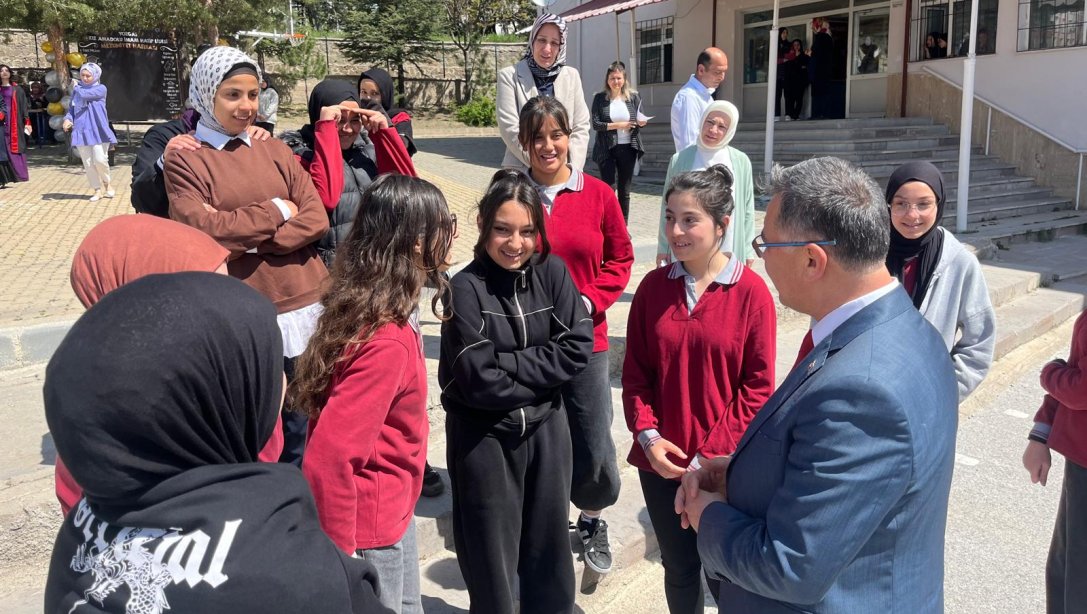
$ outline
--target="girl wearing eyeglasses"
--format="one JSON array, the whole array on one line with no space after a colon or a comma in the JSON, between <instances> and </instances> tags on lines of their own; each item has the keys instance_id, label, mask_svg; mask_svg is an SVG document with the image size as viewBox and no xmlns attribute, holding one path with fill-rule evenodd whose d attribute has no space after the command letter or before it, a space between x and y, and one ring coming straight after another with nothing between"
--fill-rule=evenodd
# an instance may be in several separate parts
<instances>
[{"instance_id":1,"label":"girl wearing eyeglasses","mask_svg":"<svg viewBox=\"0 0 1087 614\"><path fill-rule=\"evenodd\" d=\"M773 392L776 327L775 303L764 281L742 262L722 249L733 210L731 172L717 164L706 170L678 174L666 189L665 232L675 260L671 265L651 271L640 283L632 303L628 321L626 354L622 378L624 407L628 426L634 438L627 461L637 468L646 505L661 551L665 574L665 594L671 614L702 612L701 566L694 529L680 526L673 505L681 476L699 467L701 460L732 454L750 421ZM718 582L706 578L716 599Z\"/></svg>"},{"instance_id":2,"label":"girl wearing eyeglasses","mask_svg":"<svg viewBox=\"0 0 1087 614\"><path fill-rule=\"evenodd\" d=\"M333 266L329 286L322 299L323 311L309 345L298 361L296 377L290 389L293 405L309 417L308 439L302 469L314 495L322 529L345 552L367 560L378 570L381 603L397 613L422 613L413 512L422 487L429 429L427 413L427 376L418 319L418 299L425 282L439 289L431 305L436 317L445 318L437 309L438 298L449 288L443 272L448 269L457 226L439 189L422 179L389 174L378 179L361 194L359 212Z\"/></svg>"},{"instance_id":3,"label":"girl wearing eyeglasses","mask_svg":"<svg viewBox=\"0 0 1087 614\"><path fill-rule=\"evenodd\" d=\"M887 268L902 284L920 312L942 335L955 367L960 403L981 383L991 366L995 342L995 314L981 269L976 257L965 249L952 233L940 225L946 203L942 174L930 162L912 162L895 169L887 183L886 197L890 210L891 238L887 259Z\"/></svg>"},{"instance_id":4,"label":"girl wearing eyeglasses","mask_svg":"<svg viewBox=\"0 0 1087 614\"><path fill-rule=\"evenodd\" d=\"M730 217L727 233L722 243L722 250L743 261L747 266L751 266L755 257L750 243L754 237L754 184L750 161L747 155L730 144L736 132L739 119L739 111L732 103L725 101L713 101L702 114L700 134L696 143L673 155L666 175L665 186L669 186L673 177L685 172L702 170L715 165L721 165L729 170L733 178L734 207ZM663 198L661 204L657 252L654 264L660 266L672 260L669 241L665 233L665 211L668 198Z\"/></svg>"}]
</instances>

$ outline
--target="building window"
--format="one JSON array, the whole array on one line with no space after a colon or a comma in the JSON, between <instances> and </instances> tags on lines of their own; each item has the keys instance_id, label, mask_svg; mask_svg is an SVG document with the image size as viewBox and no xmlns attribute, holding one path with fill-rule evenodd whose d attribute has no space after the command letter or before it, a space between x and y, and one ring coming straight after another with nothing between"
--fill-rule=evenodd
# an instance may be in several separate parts
<instances>
[{"instance_id":1,"label":"building window","mask_svg":"<svg viewBox=\"0 0 1087 614\"><path fill-rule=\"evenodd\" d=\"M639 85L672 82L673 54L673 17L636 22L636 36L638 43L638 70L637 77Z\"/></svg>"},{"instance_id":2,"label":"building window","mask_svg":"<svg viewBox=\"0 0 1087 614\"><path fill-rule=\"evenodd\" d=\"M929 60L965 56L969 53L970 0L920 0L911 21L911 61ZM997 0L979 0L977 55L994 53L997 30Z\"/></svg>"},{"instance_id":3,"label":"building window","mask_svg":"<svg viewBox=\"0 0 1087 614\"><path fill-rule=\"evenodd\" d=\"M1019 7L1017 49L1021 51L1081 46L1087 45L1087 18L1084 0L1020 0Z\"/></svg>"},{"instance_id":4,"label":"building window","mask_svg":"<svg viewBox=\"0 0 1087 614\"><path fill-rule=\"evenodd\" d=\"M889 25L889 9L876 9L874 10L854 13L854 41L853 45L855 56L851 69L852 75L865 74L884 73L887 69L887 49Z\"/></svg>"},{"instance_id":5,"label":"building window","mask_svg":"<svg viewBox=\"0 0 1087 614\"><path fill-rule=\"evenodd\" d=\"M770 28L764 24L759 26L744 28L743 52L744 60L743 66L744 84L767 83L770 46Z\"/></svg>"}]
</instances>

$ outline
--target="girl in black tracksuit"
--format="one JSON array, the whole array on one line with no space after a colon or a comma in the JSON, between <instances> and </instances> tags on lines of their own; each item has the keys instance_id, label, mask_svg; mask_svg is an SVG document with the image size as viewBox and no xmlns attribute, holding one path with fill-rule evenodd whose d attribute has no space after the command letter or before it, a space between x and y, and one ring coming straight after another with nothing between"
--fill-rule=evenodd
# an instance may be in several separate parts
<instances>
[{"instance_id":1,"label":"girl in black tracksuit","mask_svg":"<svg viewBox=\"0 0 1087 614\"><path fill-rule=\"evenodd\" d=\"M571 456L570 436L559 387L587 365L593 343L592 322L563 262L548 252L542 203L531 181L522 172L505 169L495 175L479 207L480 236L473 261L452 279L451 319L443 323L438 378L446 411L447 457L453 497L454 540L459 564L470 595L472 613L513 614L518 576L522 614L571 612L574 604L574 575L568 532Z\"/></svg>"}]
</instances>

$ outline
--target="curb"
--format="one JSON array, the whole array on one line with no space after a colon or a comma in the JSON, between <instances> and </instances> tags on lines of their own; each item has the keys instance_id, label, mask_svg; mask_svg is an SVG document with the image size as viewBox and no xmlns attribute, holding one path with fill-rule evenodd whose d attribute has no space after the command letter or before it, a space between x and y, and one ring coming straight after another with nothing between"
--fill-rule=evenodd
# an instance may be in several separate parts
<instances>
[{"instance_id":1,"label":"curb","mask_svg":"<svg viewBox=\"0 0 1087 614\"><path fill-rule=\"evenodd\" d=\"M61 321L23 327L0 328L0 370L15 369L48 361L76 320Z\"/></svg>"},{"instance_id":2,"label":"curb","mask_svg":"<svg viewBox=\"0 0 1087 614\"><path fill-rule=\"evenodd\" d=\"M75 323L75 319L67 319L67 321L8 328L0 328L0 369L18 368L48 361L67 334L68 329Z\"/></svg>"}]
</instances>

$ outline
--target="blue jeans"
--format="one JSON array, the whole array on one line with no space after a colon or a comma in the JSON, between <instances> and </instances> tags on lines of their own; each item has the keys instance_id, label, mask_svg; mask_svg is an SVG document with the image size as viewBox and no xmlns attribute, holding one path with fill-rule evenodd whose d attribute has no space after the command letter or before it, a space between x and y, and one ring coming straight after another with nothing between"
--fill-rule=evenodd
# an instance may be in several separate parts
<instances>
[{"instance_id":1,"label":"blue jeans","mask_svg":"<svg viewBox=\"0 0 1087 614\"><path fill-rule=\"evenodd\" d=\"M562 396L570 428L573 463L571 491L571 502L581 510L601 510L614 504L619 497L620 481L615 446L611 433L613 414L610 384L608 351L603 351L592 354L586 368L563 386Z\"/></svg>"},{"instance_id":2,"label":"blue jeans","mask_svg":"<svg viewBox=\"0 0 1087 614\"><path fill-rule=\"evenodd\" d=\"M399 614L422 614L421 596L415 523L412 518L403 537L397 542L389 546L357 551L358 557L369 562L375 567L378 578L378 597L381 604Z\"/></svg>"}]
</instances>

